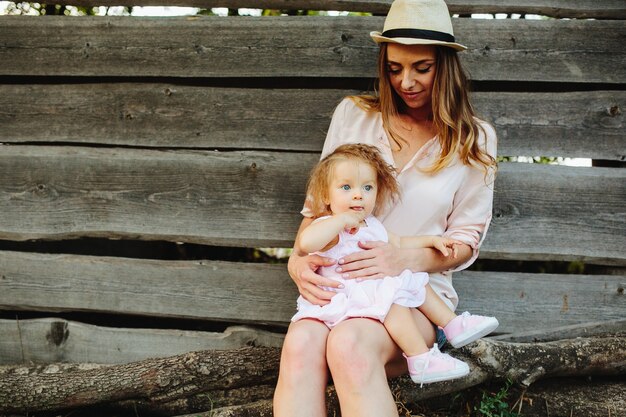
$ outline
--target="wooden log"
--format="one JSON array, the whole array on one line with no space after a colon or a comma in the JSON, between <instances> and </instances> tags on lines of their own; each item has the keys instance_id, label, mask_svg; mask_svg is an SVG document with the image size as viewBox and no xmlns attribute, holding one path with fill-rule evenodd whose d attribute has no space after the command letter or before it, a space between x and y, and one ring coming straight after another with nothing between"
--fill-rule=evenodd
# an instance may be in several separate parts
<instances>
[{"instance_id":1,"label":"wooden log","mask_svg":"<svg viewBox=\"0 0 626 417\"><path fill-rule=\"evenodd\" d=\"M450 13L464 14L477 13L536 14L562 18L589 18L612 19L626 19L626 13L621 0L578 0L574 1L552 0L499 0L446 0ZM254 8L292 10L329 10L363 12L382 14L387 13L392 0L240 0L133 0L131 5L140 6L183 6L203 8L225 7L230 8ZM55 0L57 4L72 5L85 7L100 6L116 6L123 5L120 0Z\"/></svg>"},{"instance_id":2,"label":"wooden log","mask_svg":"<svg viewBox=\"0 0 626 417\"><path fill-rule=\"evenodd\" d=\"M0 308L5 310L66 311L80 311L236 322L286 324L294 313L297 291L288 276L285 265L279 265L209 261L163 261L64 255L52 255L11 252L0 252ZM514 333L603 320L618 320L626 316L622 276L567 275L464 271L454 275L454 282L461 299L459 310L498 316L501 324L498 332ZM14 338L13 349L17 352L22 351Z\"/></svg>"},{"instance_id":3,"label":"wooden log","mask_svg":"<svg viewBox=\"0 0 626 417\"><path fill-rule=\"evenodd\" d=\"M50 16L44 20L37 17L22 16L18 19L7 16L0 19L0 74L27 76L223 77L375 77L377 46L368 36L369 32L383 26L383 17L308 17L304 19L281 17L252 18L248 17L158 18L86 17L78 19ZM626 81L626 54L621 47L626 28L622 21L574 20L494 20L458 19L455 29L456 37L470 48L461 56L473 80L608 83L620 84Z\"/></svg>"},{"instance_id":4,"label":"wooden log","mask_svg":"<svg viewBox=\"0 0 626 417\"><path fill-rule=\"evenodd\" d=\"M319 152L335 106L343 96L360 93L353 90L332 90L219 88L157 83L90 83L86 84L0 84L0 126L0 143L88 143L145 147L225 149L253 149L286 150ZM563 93L532 93L478 92L473 95L475 106L479 114L495 125L499 140L499 154L509 156L554 156L617 160L626 160L626 146L623 111L626 107L626 91L591 91Z\"/></svg>"},{"instance_id":5,"label":"wooden log","mask_svg":"<svg viewBox=\"0 0 626 417\"><path fill-rule=\"evenodd\" d=\"M279 348L244 348L234 351L203 351L162 359L154 359L130 364L99 367L83 370L79 366L58 364L41 367L0 367L0 412L10 413L61 410L138 399L149 398L156 403L164 403L215 389L246 387L274 383L278 367ZM525 345L482 340L455 351L454 355L469 363L472 371L467 377L438 384L428 384L417 390L407 376L392 380L392 389L399 394L399 400L408 404L421 400L475 386L490 380L508 378L527 387L540 379L557 376L602 375L620 375L626 372L626 336L579 339Z\"/></svg>"},{"instance_id":6,"label":"wooden log","mask_svg":"<svg viewBox=\"0 0 626 417\"><path fill-rule=\"evenodd\" d=\"M102 149L32 146L4 146L0 161L0 239L15 240L93 237L139 239L250 247L290 247L298 227L308 169L317 161L318 154L242 151L224 152L160 151L137 149ZM494 219L483 249L483 256L497 259L574 260L611 265L626 264L624 225L626 218L621 214L626 196L626 170L603 168L578 168L537 164L502 163L495 185Z\"/></svg>"},{"instance_id":7,"label":"wooden log","mask_svg":"<svg viewBox=\"0 0 626 417\"><path fill-rule=\"evenodd\" d=\"M509 404L513 403L512 412L516 412L522 415L538 417L569 417L573 416L600 417L620 416L620 410L625 410L626 389L622 381L609 381L598 378L589 378L584 380L569 378L556 378L538 382L520 393L513 389L508 398ZM187 414L177 417L268 417L272 415L272 400L260 400L248 404L220 407L207 412ZM421 411L420 415L430 415L424 412L425 401L416 405L408 404L402 404L406 411L407 405ZM453 404L460 394L456 393L440 398L439 403L444 397ZM442 415L442 409L433 406L432 410L438 415ZM329 415L340 410L337 405L329 409ZM328 399L335 399L334 395ZM517 401L512 403L518 397Z\"/></svg>"},{"instance_id":8,"label":"wooden log","mask_svg":"<svg viewBox=\"0 0 626 417\"><path fill-rule=\"evenodd\" d=\"M127 363L151 358L172 356L199 350L218 350L235 349L247 346L281 347L283 340L283 335L246 326L232 326L221 332L192 331L168 329L121 328L98 326L56 318L44 318L25 320L0 320L0 365L23 363L48 363L61 362L114 364Z\"/></svg>"},{"instance_id":9,"label":"wooden log","mask_svg":"<svg viewBox=\"0 0 626 417\"><path fill-rule=\"evenodd\" d=\"M277 366L279 359L279 348L244 348L236 351L209 351L195 352L163 359L153 359L129 364L104 367L93 367L87 370L80 370L80 366L60 364L27 368L7 368L0 370L0 412L5 412L64 409L149 397L158 402L166 402L215 389L230 389L275 382ZM66 378L71 375L78 378L71 382ZM40 375L44 380L37 381L36 375ZM21 399L15 403L14 396Z\"/></svg>"}]
</instances>

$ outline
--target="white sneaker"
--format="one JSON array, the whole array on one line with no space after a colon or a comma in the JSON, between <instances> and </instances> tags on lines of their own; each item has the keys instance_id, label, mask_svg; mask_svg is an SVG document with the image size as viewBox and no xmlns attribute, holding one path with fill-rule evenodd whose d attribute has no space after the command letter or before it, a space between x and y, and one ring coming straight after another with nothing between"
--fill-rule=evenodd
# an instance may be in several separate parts
<instances>
[{"instance_id":1,"label":"white sneaker","mask_svg":"<svg viewBox=\"0 0 626 417\"><path fill-rule=\"evenodd\" d=\"M477 315L473 315L465 311L462 315L458 316L447 324L443 329L448 341L453 347L458 348L466 345L487 335L495 330L499 324L498 320L494 317L490 317Z\"/></svg>"},{"instance_id":2,"label":"white sneaker","mask_svg":"<svg viewBox=\"0 0 626 417\"><path fill-rule=\"evenodd\" d=\"M447 354L440 352L436 343L428 352L418 355L408 357L404 355L407 360L410 376L413 381L420 384L437 382L459 378L469 374L469 366L464 362L454 358Z\"/></svg>"}]
</instances>

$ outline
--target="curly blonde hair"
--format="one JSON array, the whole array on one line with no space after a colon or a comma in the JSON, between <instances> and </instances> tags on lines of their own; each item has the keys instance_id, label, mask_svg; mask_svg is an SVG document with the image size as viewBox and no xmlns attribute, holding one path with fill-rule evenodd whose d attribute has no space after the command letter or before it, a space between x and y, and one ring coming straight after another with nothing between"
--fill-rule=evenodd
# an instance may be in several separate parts
<instances>
[{"instance_id":1,"label":"curly blonde hair","mask_svg":"<svg viewBox=\"0 0 626 417\"><path fill-rule=\"evenodd\" d=\"M461 64L456 51L448 47L435 46L436 60L432 99L433 125L437 133L441 148L441 154L431 167L423 169L427 173L435 173L451 164L456 156L458 155L463 164L477 166L484 170L486 174L491 170L495 171L497 165L495 159L479 145L478 138L481 131L485 133L483 128L477 121L469 96L469 83ZM352 96L351 99L360 107L367 111L381 112L384 127L388 135L399 148L407 142L399 132L390 127L390 119L403 112L405 103L392 87L387 68L387 43L380 43L378 66L379 77L377 95Z\"/></svg>"},{"instance_id":2,"label":"curly blonde hair","mask_svg":"<svg viewBox=\"0 0 626 417\"><path fill-rule=\"evenodd\" d=\"M307 186L307 203L313 214L314 218L330 214L330 205L326 203L329 196L329 188L336 164L341 161L350 160L359 160L372 167L376 171L377 189L377 195L373 215L379 215L387 205L396 201L400 195L400 190L396 180L394 168L384 160L376 147L364 144L346 144L338 147L331 153L319 161L317 165L312 169Z\"/></svg>"}]
</instances>

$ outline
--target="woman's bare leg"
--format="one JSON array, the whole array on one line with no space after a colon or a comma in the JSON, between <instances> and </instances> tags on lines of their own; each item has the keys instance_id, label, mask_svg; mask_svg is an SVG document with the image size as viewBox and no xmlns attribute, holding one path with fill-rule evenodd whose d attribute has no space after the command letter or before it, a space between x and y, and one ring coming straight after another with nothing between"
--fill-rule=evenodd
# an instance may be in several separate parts
<instances>
[{"instance_id":1,"label":"woman's bare leg","mask_svg":"<svg viewBox=\"0 0 626 417\"><path fill-rule=\"evenodd\" d=\"M426 296L425 301L418 309L434 324L441 327L445 327L449 322L457 316L444 302L434 291L431 286L427 284L425 287L426 291Z\"/></svg>"},{"instance_id":2,"label":"woman's bare leg","mask_svg":"<svg viewBox=\"0 0 626 417\"><path fill-rule=\"evenodd\" d=\"M397 376L407 372L406 361L402 358L400 350L391 338L381 323L370 319L350 319L338 325L330 332L327 343L327 359L340 403L343 417L398 417L397 409L386 378ZM430 347L434 343L435 333L432 324L416 309L410 310L426 342Z\"/></svg>"},{"instance_id":3,"label":"woman's bare leg","mask_svg":"<svg viewBox=\"0 0 626 417\"><path fill-rule=\"evenodd\" d=\"M326 345L329 329L319 321L305 319L290 324L282 349L279 375L273 403L275 417L291 417L295 416L310 417L326 417L325 393L328 379L328 371L326 361Z\"/></svg>"}]
</instances>

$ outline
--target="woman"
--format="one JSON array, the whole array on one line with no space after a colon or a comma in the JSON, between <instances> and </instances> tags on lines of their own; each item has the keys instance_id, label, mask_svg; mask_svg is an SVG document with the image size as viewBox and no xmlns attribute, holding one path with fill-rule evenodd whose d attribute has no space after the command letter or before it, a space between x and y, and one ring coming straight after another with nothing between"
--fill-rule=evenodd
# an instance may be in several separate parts
<instances>
[{"instance_id":1,"label":"woman","mask_svg":"<svg viewBox=\"0 0 626 417\"><path fill-rule=\"evenodd\" d=\"M385 228L398 235L439 235L462 241L456 258L445 257L432 248L402 249L380 242L365 242L360 246L366 250L335 260L302 253L297 246L289 261L289 271L301 295L311 303L323 305L335 294L320 287L338 287L338 283L320 276L314 272L318 267L335 265L345 279L366 279L397 275L405 269L429 272L432 288L453 310L459 301L451 283L451 272L469 266L476 257L491 217L496 140L493 128L475 118L467 93L467 83L455 52L466 48L455 42L448 10L443 0L396 0L391 7L382 33L372 32L371 36L379 45L379 97L353 97L344 99L335 110L322 154L327 155L343 143L365 143L377 146L387 161L395 167L401 190L401 200L380 216ZM330 331L323 323L304 319L290 325L283 347L280 372L274 399L274 416L326 416L325 391L330 371L344 417L398 416L387 378L407 372L401 353L380 322L362 318L343 321ZM411 314L430 347L438 337L434 326L415 308ZM310 224L309 211L305 206L301 230Z\"/></svg>"}]
</instances>

